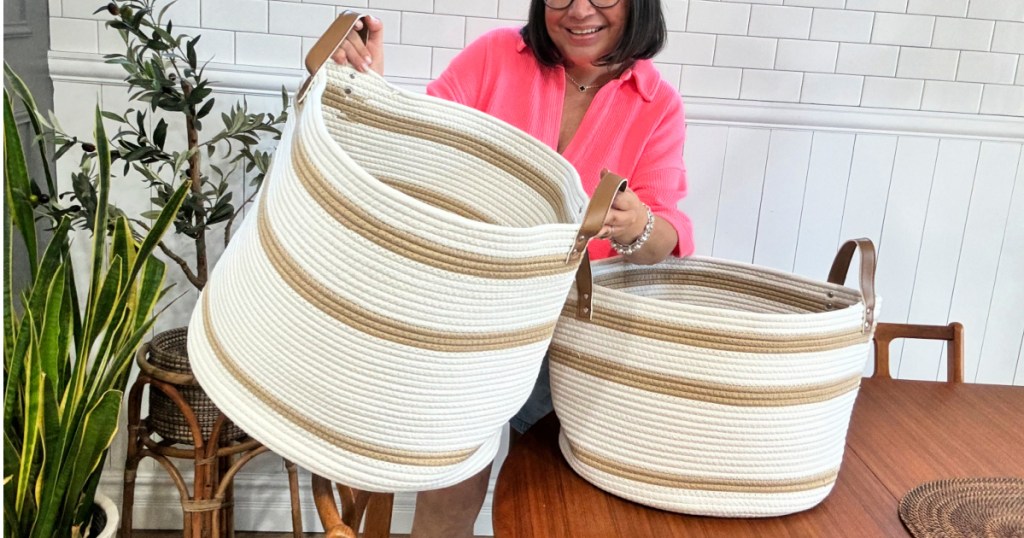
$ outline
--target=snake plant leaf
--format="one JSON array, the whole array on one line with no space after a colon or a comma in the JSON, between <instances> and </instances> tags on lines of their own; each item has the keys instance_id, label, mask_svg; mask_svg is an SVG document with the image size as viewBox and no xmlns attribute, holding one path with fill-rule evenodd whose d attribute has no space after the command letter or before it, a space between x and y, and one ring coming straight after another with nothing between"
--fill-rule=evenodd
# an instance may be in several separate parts
<instances>
[{"instance_id":1,"label":"snake plant leaf","mask_svg":"<svg viewBox=\"0 0 1024 538\"><path fill-rule=\"evenodd\" d=\"M40 261L36 278L46 279L43 285L33 285L30 291L27 313L31 314L36 324L41 324L48 293L50 287L49 282L56 278L61 278L58 268L66 257L66 252L60 244L64 243L70 227L70 220L66 217L61 220Z\"/></svg>"},{"instance_id":2,"label":"snake plant leaf","mask_svg":"<svg viewBox=\"0 0 1024 538\"><path fill-rule=\"evenodd\" d=\"M160 215L152 224L149 232L140 245L129 278L133 282L142 268L142 261L148 260L159 243L160 239L173 223L182 204L191 190L191 181L183 181L168 200Z\"/></svg>"},{"instance_id":3,"label":"snake plant leaf","mask_svg":"<svg viewBox=\"0 0 1024 538\"><path fill-rule=\"evenodd\" d=\"M102 272L96 269L102 267L107 239L105 235L110 186L110 152L109 143L102 120L102 114L98 105L95 109L95 129L94 134L98 166L99 170L96 189L97 193L97 203L93 223L92 268L92 276L89 294L90 302L98 294L102 276ZM87 307L87 319L89 311Z\"/></svg>"},{"instance_id":4,"label":"snake plant leaf","mask_svg":"<svg viewBox=\"0 0 1024 538\"><path fill-rule=\"evenodd\" d=\"M29 334L30 344L24 356L25 367L23 374L25 378L23 398L24 402L23 421L23 431L20 466L15 493L15 507L19 512L23 510L30 487L31 469L35 461L42 419L43 406L42 373L37 355L38 343L36 336L38 333L31 316L25 316L25 321L29 326L25 329Z\"/></svg>"},{"instance_id":5,"label":"snake plant leaf","mask_svg":"<svg viewBox=\"0 0 1024 538\"><path fill-rule=\"evenodd\" d=\"M139 287L140 293L138 297L137 307L134 313L135 318L131 324L136 327L145 320L150 318L153 314L157 303L163 294L161 287L166 275L166 264L154 257L150 257L144 261L142 272L142 281Z\"/></svg>"},{"instance_id":6,"label":"snake plant leaf","mask_svg":"<svg viewBox=\"0 0 1024 538\"><path fill-rule=\"evenodd\" d=\"M4 70L5 78L10 84L12 89L21 101L28 114L28 118L31 124L34 133L38 135L43 132L37 105L29 89L22 78L4 61ZM52 199L59 195L48 165L46 140L37 136L37 146L41 159L44 164L43 169L45 174L48 192Z\"/></svg>"},{"instance_id":7,"label":"snake plant leaf","mask_svg":"<svg viewBox=\"0 0 1024 538\"><path fill-rule=\"evenodd\" d=\"M20 455L20 450L15 445L5 429L3 437L3 449L4 453L3 464L3 474L4 478L3 493L3 501L5 506L9 503L13 505L15 497L15 485L17 481L17 475L19 467Z\"/></svg>"},{"instance_id":8,"label":"snake plant leaf","mask_svg":"<svg viewBox=\"0 0 1024 538\"><path fill-rule=\"evenodd\" d=\"M11 212L14 225L20 231L28 253L31 277L35 278L37 267L37 243L31 201L31 186L20 138L9 96L4 90L4 157L7 210Z\"/></svg>"},{"instance_id":9,"label":"snake plant leaf","mask_svg":"<svg viewBox=\"0 0 1024 538\"><path fill-rule=\"evenodd\" d=\"M65 283L62 271L58 271L52 280L43 312L42 321L39 334L39 349L38 354L42 374L53 380L59 380L59 366L58 362L61 358L58 354L61 346L60 342L65 331L60 324L62 307L64 303Z\"/></svg>"},{"instance_id":10,"label":"snake plant leaf","mask_svg":"<svg viewBox=\"0 0 1024 538\"><path fill-rule=\"evenodd\" d=\"M140 345L143 339L156 321L155 317L150 319L138 327L134 333L126 339L124 344L113 362L119 365L119 368L110 370L103 382L103 386L121 386L121 384L126 378L129 372L132 363L131 358Z\"/></svg>"},{"instance_id":11,"label":"snake plant leaf","mask_svg":"<svg viewBox=\"0 0 1024 538\"><path fill-rule=\"evenodd\" d=\"M25 385L24 381L26 358L29 355L32 343L31 316L24 316L15 332L16 336L9 367L5 373L6 386L4 400L4 432L12 431L14 417L23 417L23 400L21 390Z\"/></svg>"},{"instance_id":12,"label":"snake plant leaf","mask_svg":"<svg viewBox=\"0 0 1024 538\"><path fill-rule=\"evenodd\" d=\"M36 521L55 521L59 519L59 515L56 511L60 506L58 501L67 495L67 485L69 481L62 476L66 474L68 469L62 467L61 462L66 461L68 454L68 442L74 432L60 424L60 412L56 407L57 397L55 388L48 378L42 382L46 402L43 408L43 432L44 470L39 479L48 487L43 489L38 502L39 509L36 513Z\"/></svg>"},{"instance_id":13,"label":"snake plant leaf","mask_svg":"<svg viewBox=\"0 0 1024 538\"><path fill-rule=\"evenodd\" d=\"M81 428L77 434L72 449L75 455L69 475L68 492L82 491L92 474L99 466L107 449L113 440L117 430L119 410L123 392L111 389L105 392L94 406L85 414ZM79 499L72 494L66 498L62 513L73 514L78 510ZM49 534L40 534L41 537Z\"/></svg>"},{"instance_id":14,"label":"snake plant leaf","mask_svg":"<svg viewBox=\"0 0 1024 538\"><path fill-rule=\"evenodd\" d=\"M111 244L110 253L111 257L115 255L120 255L125 262L127 267L131 267L134 263L136 250L130 226L126 218L119 216L113 224L113 239Z\"/></svg>"},{"instance_id":15,"label":"snake plant leaf","mask_svg":"<svg viewBox=\"0 0 1024 538\"><path fill-rule=\"evenodd\" d=\"M86 342L96 342L102 332L108 330L111 321L114 317L115 313L113 309L121 294L125 291L122 286L125 269L123 259L119 256L114 256L110 262L110 266L99 289L99 293L90 297L90 303L87 309L86 324ZM88 345L82 350L87 352L86 357L91 350ZM79 353L80 358L83 353Z\"/></svg>"},{"instance_id":16,"label":"snake plant leaf","mask_svg":"<svg viewBox=\"0 0 1024 538\"><path fill-rule=\"evenodd\" d=\"M15 319L13 283L13 226L9 213L5 213L3 217L4 233L3 275L4 275L3 289L4 313L4 373L8 372L11 367L10 362L12 358L15 340ZM6 393L7 380L5 375L3 384Z\"/></svg>"},{"instance_id":17,"label":"snake plant leaf","mask_svg":"<svg viewBox=\"0 0 1024 538\"><path fill-rule=\"evenodd\" d=\"M64 492L57 489L62 468L61 462L65 459L68 436L66 431L61 426L58 405L57 389L51 379L45 378L43 383L44 397L43 420L43 471L37 479L47 487L41 489L37 501L38 509L35 520L55 520L59 517L55 512L57 504L54 500L63 496Z\"/></svg>"},{"instance_id":18,"label":"snake plant leaf","mask_svg":"<svg viewBox=\"0 0 1024 538\"><path fill-rule=\"evenodd\" d=\"M92 311L103 318L94 318L92 327L100 329L94 334L89 335L89 342L99 342L99 347L95 350L89 349L89 355L97 357L92 363L86 384L93 388L86 397L92 399L96 394L97 386L94 381L101 372L105 371L111 358L111 349L119 340L122 331L125 305L124 297L129 293L124 284L124 278L126 270L124 261L119 255L115 255L110 262L110 267L95 306Z\"/></svg>"}]
</instances>

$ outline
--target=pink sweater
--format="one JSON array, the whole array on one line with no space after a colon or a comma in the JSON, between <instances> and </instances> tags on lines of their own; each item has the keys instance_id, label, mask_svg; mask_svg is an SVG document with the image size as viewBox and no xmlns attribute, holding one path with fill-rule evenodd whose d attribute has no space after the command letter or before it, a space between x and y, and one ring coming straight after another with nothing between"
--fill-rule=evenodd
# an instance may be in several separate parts
<instances>
[{"instance_id":1,"label":"pink sweater","mask_svg":"<svg viewBox=\"0 0 1024 538\"><path fill-rule=\"evenodd\" d=\"M576 167L586 192L593 194L603 167L629 178L631 188L652 211L675 227L680 239L673 254L680 256L692 254L694 247L691 221L676 207L686 191L686 176L682 156L685 130L682 100L676 90L663 80L650 60L642 60L599 90L563 156ZM427 89L428 94L470 106L512 124L551 147L557 149L566 79L563 67L547 68L538 64L515 28L501 28L483 35L463 50ZM594 240L588 250L593 260L616 254L607 240Z\"/></svg>"}]
</instances>

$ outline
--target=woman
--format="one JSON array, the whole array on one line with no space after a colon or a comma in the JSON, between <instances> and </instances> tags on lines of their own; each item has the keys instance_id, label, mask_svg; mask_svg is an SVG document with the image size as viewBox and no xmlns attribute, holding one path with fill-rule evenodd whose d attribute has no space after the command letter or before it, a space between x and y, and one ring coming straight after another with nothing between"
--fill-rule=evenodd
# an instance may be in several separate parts
<instances>
[{"instance_id":1,"label":"woman","mask_svg":"<svg viewBox=\"0 0 1024 538\"><path fill-rule=\"evenodd\" d=\"M635 264L657 264L670 255L685 256L693 252L691 221L676 208L685 191L685 171L682 160L684 126L682 102L675 88L663 81L650 60L662 47L667 32L659 0L532 0L527 24L519 31L509 28L494 30L480 37L456 57L442 75L428 86L427 93L483 111L522 129L561 153L579 172L585 191L593 193L604 167L630 179L630 189L617 195L599 236L589 249L592 260L620 254ZM490 468L465 482L442 490L419 493L412 537L471 537L473 523L485 497ZM335 55L335 60L383 74L383 25L378 19L366 19L369 40L364 44L354 33ZM520 434L552 410L546 360L532 395L510 424Z\"/></svg>"}]
</instances>

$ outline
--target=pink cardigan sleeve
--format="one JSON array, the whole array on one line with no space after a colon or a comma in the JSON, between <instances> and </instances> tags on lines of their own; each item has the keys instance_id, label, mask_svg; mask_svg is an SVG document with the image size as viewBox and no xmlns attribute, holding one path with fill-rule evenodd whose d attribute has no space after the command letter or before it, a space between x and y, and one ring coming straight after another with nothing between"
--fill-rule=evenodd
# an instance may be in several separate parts
<instances>
[{"instance_id":1,"label":"pink cardigan sleeve","mask_svg":"<svg viewBox=\"0 0 1024 538\"><path fill-rule=\"evenodd\" d=\"M677 230L678 242L673 254L677 256L686 256L692 254L695 248L691 221L678 207L679 201L686 195L686 173L683 161L683 151L685 135L685 127L682 100L675 93L667 111L650 138L643 152L633 175L630 179L630 187L642 201L648 204L654 214L671 224Z\"/></svg>"}]
</instances>

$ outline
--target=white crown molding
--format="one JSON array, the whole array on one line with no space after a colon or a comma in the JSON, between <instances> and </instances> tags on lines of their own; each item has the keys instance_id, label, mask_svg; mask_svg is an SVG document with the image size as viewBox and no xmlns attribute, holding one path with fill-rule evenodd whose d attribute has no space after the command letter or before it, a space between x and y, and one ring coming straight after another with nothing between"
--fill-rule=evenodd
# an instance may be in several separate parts
<instances>
[{"instance_id":1,"label":"white crown molding","mask_svg":"<svg viewBox=\"0 0 1024 538\"><path fill-rule=\"evenodd\" d=\"M698 98L686 98L686 116L689 124L816 130L1011 141L1016 142L1024 141L1024 118L1009 116L964 114L904 110ZM278 95L282 86L293 92L304 78L305 70L209 63L206 69L218 92L257 95ZM100 54L49 51L49 66L53 80L97 84L121 84L124 74L120 66L105 63ZM389 81L398 86L413 91L423 92L430 79L389 77Z\"/></svg>"}]
</instances>

